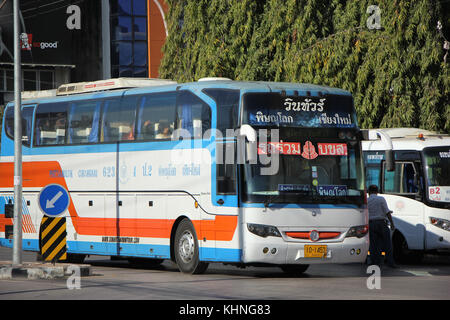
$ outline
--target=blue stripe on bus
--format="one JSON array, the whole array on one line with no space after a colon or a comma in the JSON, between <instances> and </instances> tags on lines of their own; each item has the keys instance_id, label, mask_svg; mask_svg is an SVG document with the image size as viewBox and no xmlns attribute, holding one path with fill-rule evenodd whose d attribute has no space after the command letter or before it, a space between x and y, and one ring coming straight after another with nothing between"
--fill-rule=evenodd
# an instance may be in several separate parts
<instances>
[{"instance_id":1,"label":"blue stripe on bus","mask_svg":"<svg viewBox=\"0 0 450 320\"><path fill-rule=\"evenodd\" d=\"M157 258L170 259L170 245L138 244L114 243L89 242L83 241L67 241L67 253L90 254L121 256L152 257ZM237 262L241 262L241 249L217 248L208 248L204 247L199 249L200 259L206 261ZM22 239L22 250L39 252L39 239ZM13 248L13 240L11 239L0 238L0 246L9 248ZM120 254L116 253L120 251Z\"/></svg>"},{"instance_id":2,"label":"blue stripe on bus","mask_svg":"<svg viewBox=\"0 0 450 320\"><path fill-rule=\"evenodd\" d=\"M22 239L22 249L25 251L39 251L39 240L35 239ZM4 247L13 248L13 239L10 239L0 238L0 246Z\"/></svg>"},{"instance_id":3,"label":"blue stripe on bus","mask_svg":"<svg viewBox=\"0 0 450 320\"><path fill-rule=\"evenodd\" d=\"M129 256L170 259L170 245L138 244L116 243L85 242L83 241L68 241L68 252L72 253L93 254L123 256ZM209 261L240 262L241 260L241 249L216 248L199 248L200 260Z\"/></svg>"},{"instance_id":4,"label":"blue stripe on bus","mask_svg":"<svg viewBox=\"0 0 450 320\"><path fill-rule=\"evenodd\" d=\"M139 244L119 243L114 242L112 243L92 242L80 241L68 241L67 244L69 253L92 254L120 256L154 257L167 259L170 258L170 247L167 245Z\"/></svg>"},{"instance_id":5,"label":"blue stripe on bus","mask_svg":"<svg viewBox=\"0 0 450 320\"><path fill-rule=\"evenodd\" d=\"M210 261L231 262L241 262L242 249L218 248L214 248L202 247L204 248L200 248L200 259L203 261ZM216 257L214 258L207 258L209 257Z\"/></svg>"},{"instance_id":6,"label":"blue stripe on bus","mask_svg":"<svg viewBox=\"0 0 450 320\"><path fill-rule=\"evenodd\" d=\"M159 141L137 142L102 143L87 145L71 145L34 147L33 149L27 148L23 148L23 150L27 149L27 152L23 155L49 155L53 154L57 155L62 154L78 154L101 153L126 152L133 151L142 151L165 150L187 149L206 148L211 149L215 142L214 140L188 140L182 141L176 140L178 141ZM11 143L11 148L5 148L3 156L14 156L13 144Z\"/></svg>"}]
</instances>

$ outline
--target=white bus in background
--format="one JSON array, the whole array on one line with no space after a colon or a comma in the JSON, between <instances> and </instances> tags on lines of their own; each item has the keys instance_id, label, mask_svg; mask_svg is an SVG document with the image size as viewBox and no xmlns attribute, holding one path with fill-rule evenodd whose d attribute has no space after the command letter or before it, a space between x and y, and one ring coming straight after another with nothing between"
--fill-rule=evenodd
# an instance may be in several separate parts
<instances>
[{"instance_id":1,"label":"white bus in background","mask_svg":"<svg viewBox=\"0 0 450 320\"><path fill-rule=\"evenodd\" d=\"M424 253L429 251L450 253L450 136L416 128L395 128L393 129L377 129L369 130L368 135L362 143L366 170L366 185L377 184L381 195L386 199L394 220L395 228L393 235L394 257L398 263L419 262ZM393 150L393 170L389 172L389 158L386 162L386 150Z\"/></svg>"}]
</instances>

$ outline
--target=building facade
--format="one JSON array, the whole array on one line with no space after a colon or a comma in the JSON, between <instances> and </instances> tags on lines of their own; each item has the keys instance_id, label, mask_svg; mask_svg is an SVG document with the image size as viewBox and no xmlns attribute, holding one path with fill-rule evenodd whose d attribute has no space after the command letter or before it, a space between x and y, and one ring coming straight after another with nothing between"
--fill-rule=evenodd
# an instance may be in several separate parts
<instances>
[{"instance_id":1,"label":"building facade","mask_svg":"<svg viewBox=\"0 0 450 320\"><path fill-rule=\"evenodd\" d=\"M45 90L54 89L63 83L89 81L119 77L146 77L157 78L159 65L162 55L161 50L167 34L164 17L168 5L163 0L80 0L47 1L39 0L20 0L20 20L21 30L20 35L22 78L23 91ZM12 100L14 95L13 5L13 1L0 1L0 106Z\"/></svg>"}]
</instances>

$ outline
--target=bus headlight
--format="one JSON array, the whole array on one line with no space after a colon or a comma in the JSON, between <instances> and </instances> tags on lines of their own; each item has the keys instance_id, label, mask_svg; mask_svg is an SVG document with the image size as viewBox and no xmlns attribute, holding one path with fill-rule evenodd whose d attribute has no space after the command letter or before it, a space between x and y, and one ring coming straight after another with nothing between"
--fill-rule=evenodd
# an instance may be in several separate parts
<instances>
[{"instance_id":1,"label":"bus headlight","mask_svg":"<svg viewBox=\"0 0 450 320\"><path fill-rule=\"evenodd\" d=\"M257 224L247 224L247 227L250 232L259 236L263 237L272 236L277 237L281 237L281 235L278 229L274 226Z\"/></svg>"},{"instance_id":2,"label":"bus headlight","mask_svg":"<svg viewBox=\"0 0 450 320\"><path fill-rule=\"evenodd\" d=\"M431 224L444 230L449 231L450 231L450 221L445 219L438 218L432 217L430 217L430 220Z\"/></svg>"},{"instance_id":3,"label":"bus headlight","mask_svg":"<svg viewBox=\"0 0 450 320\"><path fill-rule=\"evenodd\" d=\"M361 226L357 226L351 227L347 233L346 237L354 237L361 238L365 236L368 232L369 230L369 226L367 225L363 225Z\"/></svg>"}]
</instances>

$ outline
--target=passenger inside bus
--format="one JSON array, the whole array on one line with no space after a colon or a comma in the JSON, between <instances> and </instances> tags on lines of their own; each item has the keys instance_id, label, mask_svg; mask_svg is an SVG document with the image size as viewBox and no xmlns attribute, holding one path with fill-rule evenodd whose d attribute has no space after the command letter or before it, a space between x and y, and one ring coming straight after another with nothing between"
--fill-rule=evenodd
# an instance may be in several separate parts
<instances>
[{"instance_id":1,"label":"passenger inside bus","mask_svg":"<svg viewBox=\"0 0 450 320\"><path fill-rule=\"evenodd\" d=\"M37 145L46 145L65 144L65 134L66 114L61 112L59 113L50 113L48 116L37 119L36 123L36 139Z\"/></svg>"},{"instance_id":2,"label":"passenger inside bus","mask_svg":"<svg viewBox=\"0 0 450 320\"><path fill-rule=\"evenodd\" d=\"M139 139L151 139L155 138L155 126L150 120L146 120L143 124L140 131L138 140Z\"/></svg>"},{"instance_id":3,"label":"passenger inside bus","mask_svg":"<svg viewBox=\"0 0 450 320\"><path fill-rule=\"evenodd\" d=\"M120 140L122 141L126 140L131 141L129 140L134 140L134 126L131 124L126 124L119 127L119 131L121 135Z\"/></svg>"},{"instance_id":4,"label":"passenger inside bus","mask_svg":"<svg viewBox=\"0 0 450 320\"><path fill-rule=\"evenodd\" d=\"M170 128L169 123L165 122L161 122L160 124L159 122L159 127L158 129L159 133L157 134L155 138L158 139L167 139L171 138Z\"/></svg>"}]
</instances>

